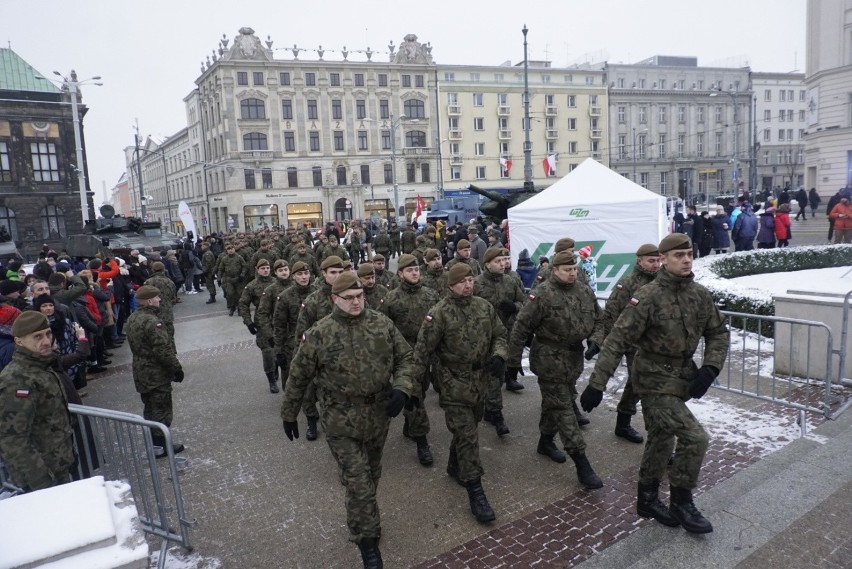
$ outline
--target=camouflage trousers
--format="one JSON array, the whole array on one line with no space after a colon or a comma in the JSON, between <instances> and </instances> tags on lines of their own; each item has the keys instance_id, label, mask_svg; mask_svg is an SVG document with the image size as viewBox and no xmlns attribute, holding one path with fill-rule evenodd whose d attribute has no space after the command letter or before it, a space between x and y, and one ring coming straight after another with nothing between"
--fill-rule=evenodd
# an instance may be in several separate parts
<instances>
[{"instance_id":1,"label":"camouflage trousers","mask_svg":"<svg viewBox=\"0 0 852 569\"><path fill-rule=\"evenodd\" d=\"M311 418L317 418L320 414L317 405L317 392L315 384L312 380L306 389L302 403L302 410L305 416Z\"/></svg>"},{"instance_id":2,"label":"camouflage trousers","mask_svg":"<svg viewBox=\"0 0 852 569\"><path fill-rule=\"evenodd\" d=\"M430 431L430 425L428 416L425 407L425 395L431 382L432 375L429 369L422 376L419 388L419 393L412 394L420 399L421 405L409 411L407 409L403 411L405 421L408 426L408 432L409 436L414 437L427 436Z\"/></svg>"},{"instance_id":3,"label":"camouflage trousers","mask_svg":"<svg viewBox=\"0 0 852 569\"><path fill-rule=\"evenodd\" d=\"M393 257L397 257L401 255L401 243L399 242L393 242L392 240L391 245L391 249L390 256L385 259L389 259Z\"/></svg>"},{"instance_id":4,"label":"camouflage trousers","mask_svg":"<svg viewBox=\"0 0 852 569\"><path fill-rule=\"evenodd\" d=\"M540 376L538 380L542 399L539 429L542 434L550 436L558 433L565 449L569 453L585 449L586 446L572 406L573 396L569 383L548 381Z\"/></svg>"},{"instance_id":5,"label":"camouflage trousers","mask_svg":"<svg viewBox=\"0 0 852 569\"><path fill-rule=\"evenodd\" d=\"M647 436L647 440L640 468L640 483L648 483L661 480L666 471L669 459L677 441L677 449L673 463L669 470L670 486L691 490L696 487L700 470L709 442L709 437L698 421L680 398L670 395L647 395L642 398L643 414Z\"/></svg>"},{"instance_id":6,"label":"camouflage trousers","mask_svg":"<svg viewBox=\"0 0 852 569\"><path fill-rule=\"evenodd\" d=\"M264 334L258 333L255 337L256 345L261 351L264 373L268 374L276 371L275 355L275 351L272 339L268 334Z\"/></svg>"},{"instance_id":7,"label":"camouflage trousers","mask_svg":"<svg viewBox=\"0 0 852 569\"><path fill-rule=\"evenodd\" d=\"M617 411L631 416L637 414L637 405L640 399L633 387L634 378L636 373L634 363L634 359L636 354L636 350L630 350L625 355L627 360L628 378L624 386L622 395L617 406Z\"/></svg>"},{"instance_id":8,"label":"camouflage trousers","mask_svg":"<svg viewBox=\"0 0 852 569\"><path fill-rule=\"evenodd\" d=\"M341 480L345 488L347 520L351 541L358 543L362 538L381 537L380 515L376 495L382 469L381 460L390 422L384 412L384 398L375 404L344 407L337 404L326 406L321 421L328 445L338 465Z\"/></svg>"},{"instance_id":9,"label":"camouflage trousers","mask_svg":"<svg viewBox=\"0 0 852 569\"><path fill-rule=\"evenodd\" d=\"M503 388L505 377L498 377L488 374L488 388L486 393L485 406L485 412L487 413L502 412L503 406Z\"/></svg>"},{"instance_id":10,"label":"camouflage trousers","mask_svg":"<svg viewBox=\"0 0 852 569\"><path fill-rule=\"evenodd\" d=\"M484 471L479 455L478 434L478 425L482 420L484 412L484 398L478 404L470 405L442 404L446 425L452 436L450 453L456 453L459 469L459 480L464 483L482 478Z\"/></svg>"},{"instance_id":11,"label":"camouflage trousers","mask_svg":"<svg viewBox=\"0 0 852 569\"><path fill-rule=\"evenodd\" d=\"M222 279L222 286L229 310L232 308L236 309L238 305L240 297L244 288L245 284L242 279L238 278L234 279L228 278Z\"/></svg>"},{"instance_id":12,"label":"camouflage trousers","mask_svg":"<svg viewBox=\"0 0 852 569\"><path fill-rule=\"evenodd\" d=\"M171 383L157 387L150 391L140 394L144 406L143 413L144 419L162 423L170 428L173 417L172 406L172 390Z\"/></svg>"},{"instance_id":13,"label":"camouflage trousers","mask_svg":"<svg viewBox=\"0 0 852 569\"><path fill-rule=\"evenodd\" d=\"M204 279L205 285L209 294L213 297L215 297L217 291L215 283L216 280L215 275L204 275Z\"/></svg>"}]
</instances>

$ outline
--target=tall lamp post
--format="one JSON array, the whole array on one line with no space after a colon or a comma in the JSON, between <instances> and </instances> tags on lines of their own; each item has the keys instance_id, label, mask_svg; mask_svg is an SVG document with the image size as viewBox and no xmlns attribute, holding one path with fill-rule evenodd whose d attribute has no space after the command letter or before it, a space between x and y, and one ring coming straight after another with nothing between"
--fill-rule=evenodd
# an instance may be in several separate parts
<instances>
[{"instance_id":1,"label":"tall lamp post","mask_svg":"<svg viewBox=\"0 0 852 569\"><path fill-rule=\"evenodd\" d=\"M407 117L403 114L396 117L391 113L390 118L391 152L392 156L392 179L394 210L394 216L398 221L399 212L400 208L399 201L398 185L396 163L397 159L396 136L396 130Z\"/></svg>"},{"instance_id":2,"label":"tall lamp post","mask_svg":"<svg viewBox=\"0 0 852 569\"><path fill-rule=\"evenodd\" d=\"M532 165L531 158L532 144L530 138L529 92L528 85L528 50L527 37L528 29L525 24L522 30L524 41L523 45L524 49L524 106L525 138L523 146L524 158L524 189L531 192L534 188L532 178Z\"/></svg>"},{"instance_id":3,"label":"tall lamp post","mask_svg":"<svg viewBox=\"0 0 852 569\"><path fill-rule=\"evenodd\" d=\"M84 226L89 220L87 193L87 183L83 158L83 152L78 104L79 87L84 84L93 84L99 86L104 85L100 82L101 76L95 76L85 80L79 81L77 77L76 71L72 69L69 77L66 77L57 71L52 72L62 79L63 86L67 88L70 95L73 120L73 128L75 140L76 152L76 171L78 176L78 180L81 205L82 220Z\"/></svg>"},{"instance_id":4,"label":"tall lamp post","mask_svg":"<svg viewBox=\"0 0 852 569\"><path fill-rule=\"evenodd\" d=\"M634 126L632 129L632 146L633 178L633 182L638 184L637 177L637 161L636 148L637 130ZM648 132L647 128L638 131L639 134Z\"/></svg>"},{"instance_id":5,"label":"tall lamp post","mask_svg":"<svg viewBox=\"0 0 852 569\"><path fill-rule=\"evenodd\" d=\"M738 142L739 128L737 112L737 106L736 93L729 91L723 91L720 89L710 94L710 97L715 97L720 93L726 94L731 98L733 107L734 138L733 143L733 158L734 172L732 177L733 193L738 194L739 190L738 186L739 178L739 155Z\"/></svg>"}]
</instances>

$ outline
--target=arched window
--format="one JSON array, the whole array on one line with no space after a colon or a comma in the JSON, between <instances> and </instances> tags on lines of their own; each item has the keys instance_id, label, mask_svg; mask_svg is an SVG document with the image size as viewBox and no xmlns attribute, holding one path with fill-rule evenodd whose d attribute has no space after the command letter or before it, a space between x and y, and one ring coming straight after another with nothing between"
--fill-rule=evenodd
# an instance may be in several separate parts
<instances>
[{"instance_id":1,"label":"arched window","mask_svg":"<svg viewBox=\"0 0 852 569\"><path fill-rule=\"evenodd\" d=\"M66 227L65 223L64 212L61 208L52 205L48 205L41 210L42 232L44 239L59 239L66 236Z\"/></svg>"},{"instance_id":2,"label":"arched window","mask_svg":"<svg viewBox=\"0 0 852 569\"><path fill-rule=\"evenodd\" d=\"M347 181L347 174L346 167L341 165L337 167L336 171L337 177L337 185L346 185Z\"/></svg>"},{"instance_id":3,"label":"arched window","mask_svg":"<svg viewBox=\"0 0 852 569\"><path fill-rule=\"evenodd\" d=\"M241 119L265 119L265 106L263 100L251 98L240 101Z\"/></svg>"},{"instance_id":4,"label":"arched window","mask_svg":"<svg viewBox=\"0 0 852 569\"><path fill-rule=\"evenodd\" d=\"M243 145L245 151L258 150L268 150L267 137L265 134L254 132L243 135Z\"/></svg>"},{"instance_id":5,"label":"arched window","mask_svg":"<svg viewBox=\"0 0 852 569\"><path fill-rule=\"evenodd\" d=\"M0 207L0 242L4 242L12 240L18 240L18 236L16 220L16 215L13 209L4 207Z\"/></svg>"},{"instance_id":6,"label":"arched window","mask_svg":"<svg viewBox=\"0 0 852 569\"><path fill-rule=\"evenodd\" d=\"M426 136L425 132L416 130L406 132L405 137L406 142L405 147L426 147Z\"/></svg>"},{"instance_id":7,"label":"arched window","mask_svg":"<svg viewBox=\"0 0 852 569\"><path fill-rule=\"evenodd\" d=\"M416 99L411 99L404 102L404 114L407 119L421 119L426 118L425 113L425 104L423 101Z\"/></svg>"}]
</instances>

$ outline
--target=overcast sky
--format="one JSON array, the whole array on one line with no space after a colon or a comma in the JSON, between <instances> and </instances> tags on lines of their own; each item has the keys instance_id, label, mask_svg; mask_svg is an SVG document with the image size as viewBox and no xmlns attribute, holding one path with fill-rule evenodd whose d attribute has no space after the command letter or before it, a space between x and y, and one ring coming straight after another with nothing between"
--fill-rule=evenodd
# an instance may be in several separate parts
<instances>
[{"instance_id":1,"label":"overcast sky","mask_svg":"<svg viewBox=\"0 0 852 569\"><path fill-rule=\"evenodd\" d=\"M422 43L431 42L436 63L498 65L507 60L518 63L523 57L522 25L527 24L530 59L550 59L555 67L586 61L635 62L656 54L697 56L699 65L737 66L750 65L753 71L805 71L806 0L717 0L710 2L675 0L616 0L436 1L428 2L360 0L268 1L181 0L128 2L119 0L36 1L0 0L0 39L45 76L76 69L80 80L99 74L104 86L83 87L84 100L90 109L84 123L91 185L100 204L103 184L111 188L124 170L123 147L133 144L133 123L139 120L141 134L163 138L185 127L184 97L193 89L203 59L216 48L223 32L232 40L241 26L252 27L260 38L272 37L274 49L294 46L313 48L386 51L391 39L397 47L405 34L414 33ZM292 53L278 49L276 59L292 59ZM340 53L325 53L325 60L342 60ZM387 54L375 54L372 61L387 61ZM317 54L301 54L300 59L314 58Z\"/></svg>"}]
</instances>

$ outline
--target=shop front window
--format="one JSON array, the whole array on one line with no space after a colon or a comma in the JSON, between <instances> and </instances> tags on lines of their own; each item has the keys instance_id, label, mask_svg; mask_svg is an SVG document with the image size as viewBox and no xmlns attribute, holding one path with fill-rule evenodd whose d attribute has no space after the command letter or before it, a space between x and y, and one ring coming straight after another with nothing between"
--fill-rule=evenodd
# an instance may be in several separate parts
<instances>
[{"instance_id":1,"label":"shop front window","mask_svg":"<svg viewBox=\"0 0 852 569\"><path fill-rule=\"evenodd\" d=\"M244 206L245 231L254 231L264 229L270 229L279 226L278 206L274 204L267 205Z\"/></svg>"},{"instance_id":2,"label":"shop front window","mask_svg":"<svg viewBox=\"0 0 852 569\"><path fill-rule=\"evenodd\" d=\"M322 204L319 202L308 202L304 203L293 203L287 204L287 221L288 227L295 229L300 226L303 228L321 228L323 225Z\"/></svg>"}]
</instances>

